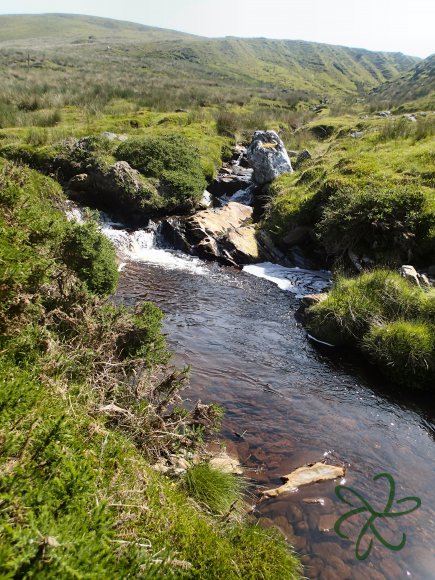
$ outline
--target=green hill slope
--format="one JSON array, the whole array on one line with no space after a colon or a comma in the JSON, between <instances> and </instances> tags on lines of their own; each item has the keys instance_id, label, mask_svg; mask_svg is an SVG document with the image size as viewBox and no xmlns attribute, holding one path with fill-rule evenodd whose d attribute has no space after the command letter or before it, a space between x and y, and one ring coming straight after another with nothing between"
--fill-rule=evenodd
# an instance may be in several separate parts
<instances>
[{"instance_id":1,"label":"green hill slope","mask_svg":"<svg viewBox=\"0 0 435 580\"><path fill-rule=\"evenodd\" d=\"M75 40L114 41L142 41L185 38L188 34L148 26L141 24L92 16L68 14L39 14L35 15L0 15L0 45L32 45L36 39L37 43L52 44L64 44Z\"/></svg>"},{"instance_id":2,"label":"green hill slope","mask_svg":"<svg viewBox=\"0 0 435 580\"><path fill-rule=\"evenodd\" d=\"M390 101L397 104L401 103L417 101L419 105L425 104L424 108L435 108L435 53L422 61L396 79L384 83L373 91L373 96L381 100Z\"/></svg>"},{"instance_id":3,"label":"green hill slope","mask_svg":"<svg viewBox=\"0 0 435 580\"><path fill-rule=\"evenodd\" d=\"M317 95L332 94L361 94L403 73L413 67L418 59L398 53L373 52L365 50L296 40L244 39L237 38L209 39L132 23L88 16L49 14L33 15L0 16L0 47L7 52L6 65L13 66L18 62L25 63L20 49L27 49L35 59L50 61L55 68L61 59L67 66L89 68L89 63L97 61L102 65L134 72L138 78L148 75L159 78L163 76L209 83L272 88L302 91ZM109 43L111 52L107 54Z\"/></svg>"}]
</instances>

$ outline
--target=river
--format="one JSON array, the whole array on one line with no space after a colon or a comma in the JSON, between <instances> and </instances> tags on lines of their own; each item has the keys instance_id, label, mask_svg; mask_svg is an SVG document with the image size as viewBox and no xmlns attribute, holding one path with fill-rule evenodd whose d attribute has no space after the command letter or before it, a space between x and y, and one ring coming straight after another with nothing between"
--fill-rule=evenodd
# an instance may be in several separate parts
<instances>
[{"instance_id":1,"label":"river","mask_svg":"<svg viewBox=\"0 0 435 580\"><path fill-rule=\"evenodd\" d=\"M245 272L204 262L177 252L156 248L155 235L149 232L127 232L106 224L103 228L123 252L124 262L116 302L131 305L144 300L156 302L166 314L164 330L174 354L173 365L191 365L190 386L185 392L187 399L219 402L225 409L222 436L230 453L237 454L252 483L251 501L254 515L266 526L277 525L302 557L305 575L311 579L383 579L414 578L420 580L435 578L435 440L434 412L429 400L403 400L386 391L380 378L347 355L321 350L311 342L294 316L299 306L298 293L287 282L279 283L285 273L276 273L267 280ZM391 544L398 544L406 532L406 545L399 551L390 550L368 531L360 545L367 547L370 537L374 539L370 556L361 562L356 558L355 539L370 514L364 512L351 517L344 528L351 539L341 539L334 530L335 520L350 509L333 493L338 482L357 490L373 508L382 513L388 500L389 485L385 477L374 481L373 477L382 472L391 473L396 483L395 500L414 495L421 499L421 507L408 515L376 520L375 529ZM323 459L346 466L345 480L308 485L295 492L259 502L258 490L280 485L280 477L307 463ZM394 503L391 512L402 511L411 505Z\"/></svg>"}]
</instances>

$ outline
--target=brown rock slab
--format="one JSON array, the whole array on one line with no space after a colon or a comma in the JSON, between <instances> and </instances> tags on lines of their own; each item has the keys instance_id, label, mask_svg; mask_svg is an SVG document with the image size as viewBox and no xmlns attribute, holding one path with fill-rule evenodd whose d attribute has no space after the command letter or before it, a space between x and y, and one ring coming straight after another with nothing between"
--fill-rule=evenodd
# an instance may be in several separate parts
<instances>
[{"instance_id":1,"label":"brown rock slab","mask_svg":"<svg viewBox=\"0 0 435 580\"><path fill-rule=\"evenodd\" d=\"M282 486L262 492L263 497L275 497L283 493L297 490L300 486L323 481L336 479L344 476L345 470L343 467L326 464L319 462L313 464L304 466L297 469L288 475L281 477L285 483Z\"/></svg>"}]
</instances>

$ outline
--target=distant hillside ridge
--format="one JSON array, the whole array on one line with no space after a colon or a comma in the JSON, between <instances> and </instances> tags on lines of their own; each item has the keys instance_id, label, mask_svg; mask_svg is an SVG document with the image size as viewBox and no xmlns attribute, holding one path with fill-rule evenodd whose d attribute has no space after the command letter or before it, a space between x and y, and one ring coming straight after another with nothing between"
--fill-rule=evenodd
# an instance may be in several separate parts
<instances>
[{"instance_id":1,"label":"distant hillside ridge","mask_svg":"<svg viewBox=\"0 0 435 580\"><path fill-rule=\"evenodd\" d=\"M420 59L400 53L375 52L359 48L352 48L299 40L275 40L263 38L246 39L231 37L213 39L127 22L97 17L65 14L44 14L40 15L16 15L0 16L0 47L7 51L27 50L37 58L57 60L63 51L63 63L70 59L93 59L107 63L114 55L102 54L111 46L117 49L116 58L122 59L123 66L141 69L153 74L173 76L176 67L177 76L190 80L242 85L253 88L259 86L318 94L364 94L383 83L394 79L411 69ZM7 62L13 66L21 58L12 52Z\"/></svg>"},{"instance_id":2,"label":"distant hillside ridge","mask_svg":"<svg viewBox=\"0 0 435 580\"><path fill-rule=\"evenodd\" d=\"M82 40L89 39L103 41L111 40L124 41L134 41L165 40L192 37L194 36L189 34L145 25L137 23L94 16L70 14L56 14L49 13L45 14L0 15L0 45L26 45L35 40L43 41L48 44L63 44L72 40Z\"/></svg>"},{"instance_id":3,"label":"distant hillside ridge","mask_svg":"<svg viewBox=\"0 0 435 580\"><path fill-rule=\"evenodd\" d=\"M387 81L373 90L372 95L382 100L389 100L396 103L401 103L427 100L427 105L432 104L431 107L435 109L435 53L434 53L397 78L391 81Z\"/></svg>"}]
</instances>

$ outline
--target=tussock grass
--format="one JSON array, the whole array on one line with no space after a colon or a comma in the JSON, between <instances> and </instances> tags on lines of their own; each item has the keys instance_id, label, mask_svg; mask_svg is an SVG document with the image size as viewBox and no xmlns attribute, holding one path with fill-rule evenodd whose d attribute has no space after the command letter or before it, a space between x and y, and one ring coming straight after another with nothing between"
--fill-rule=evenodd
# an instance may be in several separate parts
<instances>
[{"instance_id":1,"label":"tussock grass","mask_svg":"<svg viewBox=\"0 0 435 580\"><path fill-rule=\"evenodd\" d=\"M386 376L401 386L419 388L432 387L435 383L435 294L432 289L424 290L411 284L399 275L388 270L378 270L365 273L353 279L338 276L333 288L325 301L310 308L308 315L308 328L318 337L334 344L347 346L352 345L362 349L380 368Z\"/></svg>"},{"instance_id":2,"label":"tussock grass","mask_svg":"<svg viewBox=\"0 0 435 580\"><path fill-rule=\"evenodd\" d=\"M228 513L231 508L242 499L244 489L246 488L246 482L238 476L231 473L227 473L213 468L207 463L201 463L188 469L183 480L183 487L190 496L213 513L222 515Z\"/></svg>"}]
</instances>

